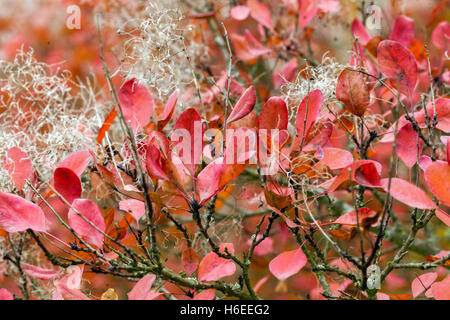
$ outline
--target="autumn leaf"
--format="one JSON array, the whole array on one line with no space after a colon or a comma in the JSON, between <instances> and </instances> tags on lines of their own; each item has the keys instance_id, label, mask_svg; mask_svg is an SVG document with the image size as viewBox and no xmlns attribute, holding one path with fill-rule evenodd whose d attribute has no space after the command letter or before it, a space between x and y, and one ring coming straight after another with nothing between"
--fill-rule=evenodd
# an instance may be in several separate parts
<instances>
[{"instance_id":1,"label":"autumn leaf","mask_svg":"<svg viewBox=\"0 0 450 320\"><path fill-rule=\"evenodd\" d=\"M198 270L198 277L199 281L216 281L224 277L230 276L234 274L236 270L236 266L232 260L227 259L219 257L216 253L210 252L202 259L199 265ZM234 254L234 247L232 243L224 243L219 245L220 251L225 254L226 253L225 249L229 250L230 254Z\"/></svg>"},{"instance_id":2,"label":"autumn leaf","mask_svg":"<svg viewBox=\"0 0 450 320\"><path fill-rule=\"evenodd\" d=\"M340 75L338 79L336 90L336 95L337 99L344 103L347 110L353 114L360 116L364 115L365 112L370 103L370 91L365 78L360 72L349 69L345 69Z\"/></svg>"},{"instance_id":3,"label":"autumn leaf","mask_svg":"<svg viewBox=\"0 0 450 320\"><path fill-rule=\"evenodd\" d=\"M154 110L154 104L153 97L145 86L138 83L138 79L131 79L122 86L118 92L118 96L125 121L130 124L133 132L135 134L149 122Z\"/></svg>"},{"instance_id":4,"label":"autumn leaf","mask_svg":"<svg viewBox=\"0 0 450 320\"><path fill-rule=\"evenodd\" d=\"M186 273L186 274L191 275L196 271L199 264L199 260L197 255L194 249L192 248L188 248L183 251L183 252L181 256L181 261L183 269Z\"/></svg>"},{"instance_id":5,"label":"autumn leaf","mask_svg":"<svg viewBox=\"0 0 450 320\"><path fill-rule=\"evenodd\" d=\"M18 191L22 191L23 188L27 180L31 179L33 172L32 164L30 159L27 153L17 147L15 147L8 150L5 157L4 162L4 167L8 174Z\"/></svg>"},{"instance_id":6,"label":"autumn leaf","mask_svg":"<svg viewBox=\"0 0 450 320\"><path fill-rule=\"evenodd\" d=\"M44 213L41 208L33 203L18 196L0 191L0 227L11 233L24 231L28 229L31 229L35 231L46 232L46 222Z\"/></svg>"},{"instance_id":7,"label":"autumn leaf","mask_svg":"<svg viewBox=\"0 0 450 320\"><path fill-rule=\"evenodd\" d=\"M384 40L379 44L377 57L380 70L383 74L395 84L399 90L408 97L411 97L415 89L418 78L418 68L417 63L412 53L400 43L392 40Z\"/></svg>"},{"instance_id":8,"label":"autumn leaf","mask_svg":"<svg viewBox=\"0 0 450 320\"><path fill-rule=\"evenodd\" d=\"M306 265L307 259L301 248L298 249L284 252L280 254L272 260L269 264L269 269L272 274L280 281L284 280L297 273Z\"/></svg>"},{"instance_id":9,"label":"autumn leaf","mask_svg":"<svg viewBox=\"0 0 450 320\"><path fill-rule=\"evenodd\" d=\"M94 227L91 224L95 225L98 229L104 232L105 230L105 223L102 215L97 205L93 202L89 200L85 199L76 199L72 204L73 209L70 208L68 215L69 224L80 237L100 248L103 246L104 235ZM75 210L81 215L80 217L74 210ZM85 219L82 218L83 215Z\"/></svg>"}]
</instances>

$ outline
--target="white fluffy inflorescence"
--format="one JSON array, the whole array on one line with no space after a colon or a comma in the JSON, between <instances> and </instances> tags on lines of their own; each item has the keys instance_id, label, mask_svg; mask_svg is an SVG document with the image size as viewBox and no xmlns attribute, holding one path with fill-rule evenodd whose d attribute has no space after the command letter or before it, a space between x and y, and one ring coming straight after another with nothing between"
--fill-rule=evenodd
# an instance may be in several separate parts
<instances>
[{"instance_id":1,"label":"white fluffy inflorescence","mask_svg":"<svg viewBox=\"0 0 450 320\"><path fill-rule=\"evenodd\" d=\"M325 101L335 98L335 90L338 78L345 66L339 63L332 58L324 56L321 63L315 67L310 66L308 69L303 72L298 74L296 80L287 83L282 87L283 94L287 97L291 111L291 118L295 118L298 107L303 98L307 96L309 92L319 89L323 93ZM307 73L307 79L303 78Z\"/></svg>"},{"instance_id":2,"label":"white fluffy inflorescence","mask_svg":"<svg viewBox=\"0 0 450 320\"><path fill-rule=\"evenodd\" d=\"M207 47L193 40L196 31L192 25L186 25L186 20L180 6L176 6L177 1L170 1L164 0L156 2L148 2L145 15L138 21L136 30L131 30L125 33L130 37L125 44L125 58L120 69L131 78L136 78L142 83L155 90L158 94L158 98L166 97L176 89L182 89L193 82L191 67L187 57L191 59L192 66L200 60L207 57ZM131 25L137 22L130 22Z\"/></svg>"},{"instance_id":3,"label":"white fluffy inflorescence","mask_svg":"<svg viewBox=\"0 0 450 320\"><path fill-rule=\"evenodd\" d=\"M49 179L56 165L64 158L74 151L94 147L92 133L96 122L91 120L95 105L86 96L87 90L79 85L70 81L70 73L62 71L51 72L48 65L37 61L32 50L28 51L20 50L13 61L0 61L0 161L0 190L12 191L13 187L3 166L3 161L6 151L13 147L19 147L29 155L35 168L42 174L42 179ZM76 88L77 93L72 92Z\"/></svg>"}]
</instances>

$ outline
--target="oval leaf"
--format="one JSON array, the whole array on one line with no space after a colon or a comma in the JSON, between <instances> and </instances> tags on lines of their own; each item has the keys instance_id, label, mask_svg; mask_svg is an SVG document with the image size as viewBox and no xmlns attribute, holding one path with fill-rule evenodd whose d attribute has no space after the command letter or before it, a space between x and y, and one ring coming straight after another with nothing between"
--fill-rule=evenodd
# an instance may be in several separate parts
<instances>
[{"instance_id":1,"label":"oval leaf","mask_svg":"<svg viewBox=\"0 0 450 320\"><path fill-rule=\"evenodd\" d=\"M0 227L9 232L21 232L30 229L36 231L45 232L46 230L45 215L41 208L33 203L18 196L0 191Z\"/></svg>"},{"instance_id":2,"label":"oval leaf","mask_svg":"<svg viewBox=\"0 0 450 320\"><path fill-rule=\"evenodd\" d=\"M306 265L307 259L301 248L291 251L284 252L280 254L269 263L269 268L271 272L275 277L281 281L284 280L297 273Z\"/></svg>"},{"instance_id":3,"label":"oval leaf","mask_svg":"<svg viewBox=\"0 0 450 320\"><path fill-rule=\"evenodd\" d=\"M85 240L89 243L91 243L100 248L103 246L104 235L100 232L84 219L77 214L71 207L68 214L69 224L79 236ZM72 203L72 207L99 229L104 232L105 230L105 223L102 215L97 205L93 202L89 200L85 199L77 199Z\"/></svg>"}]
</instances>

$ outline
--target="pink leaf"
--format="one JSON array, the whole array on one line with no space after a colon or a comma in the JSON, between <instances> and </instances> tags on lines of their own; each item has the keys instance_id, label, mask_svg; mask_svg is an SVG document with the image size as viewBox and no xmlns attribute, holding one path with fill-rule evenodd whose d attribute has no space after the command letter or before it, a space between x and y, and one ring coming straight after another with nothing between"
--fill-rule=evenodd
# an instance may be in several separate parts
<instances>
[{"instance_id":1,"label":"pink leaf","mask_svg":"<svg viewBox=\"0 0 450 320\"><path fill-rule=\"evenodd\" d=\"M241 119L250 113L253 109L255 105L256 101L256 91L254 87L250 86L249 88L245 90L245 91L239 99L236 104L229 116L227 120L228 123L231 123L240 119Z\"/></svg>"},{"instance_id":2,"label":"pink leaf","mask_svg":"<svg viewBox=\"0 0 450 320\"><path fill-rule=\"evenodd\" d=\"M75 172L68 168L63 167L59 167L54 171L53 184L55 189L65 200L71 204L74 200L81 197L82 189L81 181Z\"/></svg>"},{"instance_id":3,"label":"pink leaf","mask_svg":"<svg viewBox=\"0 0 450 320\"><path fill-rule=\"evenodd\" d=\"M247 42L248 52L256 57L258 57L271 52L271 50L267 48L256 39L251 32L247 29L246 28L244 35Z\"/></svg>"},{"instance_id":4,"label":"pink leaf","mask_svg":"<svg viewBox=\"0 0 450 320\"><path fill-rule=\"evenodd\" d=\"M95 228L89 223L81 217L71 208L69 211L68 216L69 224L79 236L88 242L93 244L100 248L103 246L104 235ZM85 199L76 199L72 204L73 208L99 229L104 232L105 230L105 223L102 215L97 205L93 202L89 200Z\"/></svg>"},{"instance_id":5,"label":"pink leaf","mask_svg":"<svg viewBox=\"0 0 450 320\"><path fill-rule=\"evenodd\" d=\"M33 278L43 280L52 280L57 278L61 276L61 274L59 271L55 270L41 268L36 266L24 263L22 268L24 273Z\"/></svg>"},{"instance_id":6,"label":"pink leaf","mask_svg":"<svg viewBox=\"0 0 450 320\"><path fill-rule=\"evenodd\" d=\"M233 261L223 258L219 257L216 253L210 252L203 258L199 265L198 272L198 277L199 281L216 281L224 277L233 275L236 270L236 266ZM221 252L225 254L225 248L227 248L230 253L234 255L234 247L232 243L224 243L219 246Z\"/></svg>"},{"instance_id":7,"label":"pink leaf","mask_svg":"<svg viewBox=\"0 0 450 320\"><path fill-rule=\"evenodd\" d=\"M75 172L77 176L80 176L84 171L87 167L92 159L93 158L91 153L87 150L82 150L84 151L78 151L73 153L66 158L58 164L58 168L62 168L62 167L71 169L74 173Z\"/></svg>"},{"instance_id":8,"label":"pink leaf","mask_svg":"<svg viewBox=\"0 0 450 320\"><path fill-rule=\"evenodd\" d=\"M196 271L199 264L199 260L197 255L194 249L192 248L188 248L182 252L181 261L183 269L186 273L186 274L191 275Z\"/></svg>"},{"instance_id":9,"label":"pink leaf","mask_svg":"<svg viewBox=\"0 0 450 320\"><path fill-rule=\"evenodd\" d=\"M41 208L33 203L18 196L0 191L0 227L9 232L19 232L31 229L35 231L44 232L46 231L45 215Z\"/></svg>"},{"instance_id":10,"label":"pink leaf","mask_svg":"<svg viewBox=\"0 0 450 320\"><path fill-rule=\"evenodd\" d=\"M240 5L236 6L234 6L230 11L231 17L236 20L241 21L247 19L250 13L250 9L246 6Z\"/></svg>"},{"instance_id":11,"label":"pink leaf","mask_svg":"<svg viewBox=\"0 0 450 320\"><path fill-rule=\"evenodd\" d=\"M150 291L153 284L156 278L157 277L153 274L148 274L139 280L128 294L128 299L131 300L152 300L158 296L162 294L163 293L152 292Z\"/></svg>"},{"instance_id":12,"label":"pink leaf","mask_svg":"<svg viewBox=\"0 0 450 320\"><path fill-rule=\"evenodd\" d=\"M214 300L215 296L215 294L216 290L214 289L206 289L208 290L204 290L200 293L195 295L193 299L194 300Z\"/></svg>"},{"instance_id":13,"label":"pink leaf","mask_svg":"<svg viewBox=\"0 0 450 320\"><path fill-rule=\"evenodd\" d=\"M324 155L322 159L318 162L327 166L332 170L344 168L352 164L353 162L353 155L348 151L343 149L335 148L327 148L323 149Z\"/></svg>"},{"instance_id":14,"label":"pink leaf","mask_svg":"<svg viewBox=\"0 0 450 320\"><path fill-rule=\"evenodd\" d=\"M269 268L271 272L276 278L280 280L284 280L297 273L306 265L307 259L301 247L300 248L292 251L287 251L280 254L272 260L269 264Z\"/></svg>"},{"instance_id":15,"label":"pink leaf","mask_svg":"<svg viewBox=\"0 0 450 320\"><path fill-rule=\"evenodd\" d=\"M29 158L28 154L22 151L19 147L15 147L10 149L6 152L6 156L4 160L4 167L8 174L18 191L21 191L26 183L25 179L26 180L32 178L33 170L31 161Z\"/></svg>"},{"instance_id":16,"label":"pink leaf","mask_svg":"<svg viewBox=\"0 0 450 320\"><path fill-rule=\"evenodd\" d=\"M297 59L296 58L292 58L292 59L275 71L272 76L272 80L274 84L275 89L279 89L280 88L288 81L292 81L295 77L295 73L298 67Z\"/></svg>"},{"instance_id":17,"label":"pink leaf","mask_svg":"<svg viewBox=\"0 0 450 320\"><path fill-rule=\"evenodd\" d=\"M308 25L315 16L317 13L318 9L316 0L298 0L298 22L301 27L304 28Z\"/></svg>"},{"instance_id":18,"label":"pink leaf","mask_svg":"<svg viewBox=\"0 0 450 320\"><path fill-rule=\"evenodd\" d=\"M149 121L154 109L154 104L153 97L145 86L138 83L138 79L131 79L124 84L119 90L118 95L124 117L127 122L131 124L132 131L135 134L146 125Z\"/></svg>"},{"instance_id":19,"label":"pink leaf","mask_svg":"<svg viewBox=\"0 0 450 320\"><path fill-rule=\"evenodd\" d=\"M411 169L415 164L417 162L418 158L422 151L423 142L419 137L418 133L413 129L412 123L408 123L401 128L398 132L396 145L395 150L401 160L405 163L407 167Z\"/></svg>"},{"instance_id":20,"label":"pink leaf","mask_svg":"<svg viewBox=\"0 0 450 320\"><path fill-rule=\"evenodd\" d=\"M437 117L438 125L437 123L436 128L446 133L450 133L450 99L446 98L440 98L435 101L435 105ZM423 109L415 113L415 118L417 122L421 128L426 128L426 123L425 110ZM434 107L431 101L426 107L427 114L432 120L434 111Z\"/></svg>"},{"instance_id":21,"label":"pink leaf","mask_svg":"<svg viewBox=\"0 0 450 320\"><path fill-rule=\"evenodd\" d=\"M247 7L249 8L251 17L264 26L270 30L273 30L273 26L271 17L271 13L270 8L266 5L262 3L257 0L248 0L247 3Z\"/></svg>"},{"instance_id":22,"label":"pink leaf","mask_svg":"<svg viewBox=\"0 0 450 320\"><path fill-rule=\"evenodd\" d=\"M438 276L439 275L435 272L431 272L429 273L425 273L418 277L413 280L411 286L413 297L415 298L431 286Z\"/></svg>"},{"instance_id":23,"label":"pink leaf","mask_svg":"<svg viewBox=\"0 0 450 320\"><path fill-rule=\"evenodd\" d=\"M309 96L305 97L301 103L299 107L297 112L296 121L297 136L300 142L304 136L305 140L307 136L312 124L314 123L319 115L321 106L322 106L324 97L320 90L315 90L310 92Z\"/></svg>"},{"instance_id":24,"label":"pink leaf","mask_svg":"<svg viewBox=\"0 0 450 320\"><path fill-rule=\"evenodd\" d=\"M413 208L424 209L436 209L437 207L433 201L427 196L425 192L416 186L407 181L403 180L399 178L392 178L390 188L390 195L395 199ZM388 185L389 179L381 179L382 186L385 191L388 192Z\"/></svg>"},{"instance_id":25,"label":"pink leaf","mask_svg":"<svg viewBox=\"0 0 450 320\"><path fill-rule=\"evenodd\" d=\"M126 199L128 200L123 200L119 202L119 209L130 213L139 225L139 221L141 218L145 213L145 203L142 201L134 199Z\"/></svg>"},{"instance_id":26,"label":"pink leaf","mask_svg":"<svg viewBox=\"0 0 450 320\"><path fill-rule=\"evenodd\" d=\"M432 43L438 48L439 48L443 50L448 50L448 49L450 45L450 23L447 21L443 21L437 25L432 34Z\"/></svg>"},{"instance_id":27,"label":"pink leaf","mask_svg":"<svg viewBox=\"0 0 450 320\"><path fill-rule=\"evenodd\" d=\"M0 291L0 300L14 300L14 298L12 294L6 289L5 288L1 288Z\"/></svg>"},{"instance_id":28,"label":"pink leaf","mask_svg":"<svg viewBox=\"0 0 450 320\"><path fill-rule=\"evenodd\" d=\"M358 38L359 43L360 43L364 46L369 42L371 38L367 31L365 27L359 19L355 18L352 23L351 27L351 31L354 36Z\"/></svg>"},{"instance_id":29,"label":"pink leaf","mask_svg":"<svg viewBox=\"0 0 450 320\"><path fill-rule=\"evenodd\" d=\"M404 47L408 47L411 43L414 38L414 20L408 17L404 16L400 16L395 20L390 37L390 40L396 41L403 45Z\"/></svg>"},{"instance_id":30,"label":"pink leaf","mask_svg":"<svg viewBox=\"0 0 450 320\"><path fill-rule=\"evenodd\" d=\"M380 70L383 74L395 84L397 84L398 89L407 96L411 97L417 83L418 77L418 66L413 54L406 48L398 42L390 40L384 40L379 44L377 57Z\"/></svg>"},{"instance_id":31,"label":"pink leaf","mask_svg":"<svg viewBox=\"0 0 450 320\"><path fill-rule=\"evenodd\" d=\"M434 283L431 288L431 292L433 297L437 300L450 300L450 275L446 275L448 276L442 281Z\"/></svg>"}]
</instances>

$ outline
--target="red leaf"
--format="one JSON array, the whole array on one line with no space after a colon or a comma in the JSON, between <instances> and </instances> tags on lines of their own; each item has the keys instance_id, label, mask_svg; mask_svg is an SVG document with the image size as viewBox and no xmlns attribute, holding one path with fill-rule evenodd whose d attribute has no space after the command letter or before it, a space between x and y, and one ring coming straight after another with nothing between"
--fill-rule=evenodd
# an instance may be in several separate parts
<instances>
[{"instance_id":1,"label":"red leaf","mask_svg":"<svg viewBox=\"0 0 450 320\"><path fill-rule=\"evenodd\" d=\"M236 266L233 261L223 258L219 257L216 253L210 252L203 258L199 265L198 272L198 277L199 281L216 281L224 277L233 275L236 270ZM220 245L220 251L225 254L225 248L227 248L230 253L234 255L234 247L232 243L225 243Z\"/></svg>"},{"instance_id":2,"label":"red leaf","mask_svg":"<svg viewBox=\"0 0 450 320\"><path fill-rule=\"evenodd\" d=\"M327 166L332 170L340 169L348 166L353 163L353 155L348 151L343 149L335 148L326 148L322 151L324 152L323 158L318 162Z\"/></svg>"},{"instance_id":3,"label":"red leaf","mask_svg":"<svg viewBox=\"0 0 450 320\"><path fill-rule=\"evenodd\" d=\"M390 37L390 40L396 41L403 45L404 47L408 47L411 43L414 38L414 20L408 17L404 16L400 16L395 20Z\"/></svg>"},{"instance_id":4,"label":"red leaf","mask_svg":"<svg viewBox=\"0 0 450 320\"><path fill-rule=\"evenodd\" d=\"M28 229L41 232L45 232L46 228L45 215L41 208L33 203L18 196L0 191L0 227L6 231L11 233L24 231Z\"/></svg>"},{"instance_id":5,"label":"red leaf","mask_svg":"<svg viewBox=\"0 0 450 320\"><path fill-rule=\"evenodd\" d=\"M429 272L431 273L426 273L421 275L413 280L411 286L413 297L415 298L431 286L438 276L439 275L435 272Z\"/></svg>"},{"instance_id":6,"label":"red leaf","mask_svg":"<svg viewBox=\"0 0 450 320\"><path fill-rule=\"evenodd\" d=\"M449 42L450 36L450 23L446 21L443 21L437 25L432 34L432 43L437 47L443 50L448 50L450 41Z\"/></svg>"},{"instance_id":7,"label":"red leaf","mask_svg":"<svg viewBox=\"0 0 450 320\"><path fill-rule=\"evenodd\" d=\"M250 86L242 95L237 102L235 106L229 116L227 120L228 124L243 118L250 113L253 109L255 105L256 101L256 91L254 87Z\"/></svg>"},{"instance_id":8,"label":"red leaf","mask_svg":"<svg viewBox=\"0 0 450 320\"><path fill-rule=\"evenodd\" d=\"M415 164L417 162L418 158L422 151L423 142L419 137L418 133L413 129L412 123L408 123L401 128L398 132L396 144L396 151L400 159L405 163L407 167L411 169ZM418 143L419 147L416 147Z\"/></svg>"},{"instance_id":9,"label":"red leaf","mask_svg":"<svg viewBox=\"0 0 450 320\"><path fill-rule=\"evenodd\" d=\"M441 161L437 161L430 164L426 167L425 174L425 179L429 187L438 200L447 206L450 206L450 166L447 162Z\"/></svg>"},{"instance_id":10,"label":"red leaf","mask_svg":"<svg viewBox=\"0 0 450 320\"><path fill-rule=\"evenodd\" d=\"M152 300L162 294L163 293L153 292L150 291L153 284L156 278L156 276L152 274L148 274L139 280L128 294L128 299L131 300Z\"/></svg>"},{"instance_id":11,"label":"red leaf","mask_svg":"<svg viewBox=\"0 0 450 320\"><path fill-rule=\"evenodd\" d=\"M300 26L304 29L316 15L318 10L317 5L317 1L315 0L298 0L298 22Z\"/></svg>"},{"instance_id":12,"label":"red leaf","mask_svg":"<svg viewBox=\"0 0 450 320\"><path fill-rule=\"evenodd\" d=\"M247 7L249 8L251 17L264 26L270 30L273 30L273 26L271 17L271 13L270 8L266 5L262 3L257 0L248 0L247 3Z\"/></svg>"},{"instance_id":13,"label":"red leaf","mask_svg":"<svg viewBox=\"0 0 450 320\"><path fill-rule=\"evenodd\" d=\"M138 224L139 226L139 221L141 218L145 213L145 204L143 201L132 199L126 199L128 200L123 200L119 202L119 209L127 212L131 214Z\"/></svg>"},{"instance_id":14,"label":"red leaf","mask_svg":"<svg viewBox=\"0 0 450 320\"><path fill-rule=\"evenodd\" d=\"M223 157L221 157L216 159L203 169L199 174L197 178L197 185L198 191L200 198L200 203L205 203L209 199L220 191L230 182L240 175L247 166L247 164L232 163L228 164L225 162Z\"/></svg>"},{"instance_id":15,"label":"red leaf","mask_svg":"<svg viewBox=\"0 0 450 320\"><path fill-rule=\"evenodd\" d=\"M231 17L236 20L241 21L247 19L250 13L250 9L246 6L240 5L236 6L234 6L230 11Z\"/></svg>"},{"instance_id":16,"label":"red leaf","mask_svg":"<svg viewBox=\"0 0 450 320\"><path fill-rule=\"evenodd\" d=\"M348 111L358 116L362 116L365 112L367 108L370 103L370 90L367 84L365 77L359 72L348 69L345 69L340 75L338 79L336 90L336 95L337 99L344 103L345 106Z\"/></svg>"},{"instance_id":17,"label":"red leaf","mask_svg":"<svg viewBox=\"0 0 450 320\"><path fill-rule=\"evenodd\" d=\"M95 228L81 217L75 213L72 207L69 211L68 216L69 224L79 236L88 242L93 244L100 248L103 246L104 235ZM93 202L89 200L85 199L76 199L72 204L73 208L76 210L99 229L104 232L105 230L105 223L102 215L97 205Z\"/></svg>"},{"instance_id":18,"label":"red leaf","mask_svg":"<svg viewBox=\"0 0 450 320\"><path fill-rule=\"evenodd\" d=\"M260 113L259 120L259 129L266 129L268 130L267 134L270 134L270 130L273 129L286 130L288 125L288 112L286 104L284 100L280 97L271 97L263 106Z\"/></svg>"},{"instance_id":19,"label":"red leaf","mask_svg":"<svg viewBox=\"0 0 450 320\"><path fill-rule=\"evenodd\" d=\"M274 72L272 76L272 80L274 85L274 88L277 89L281 88L287 81L291 81L294 79L296 71L298 67L298 65L297 58L293 58L290 60Z\"/></svg>"},{"instance_id":20,"label":"red leaf","mask_svg":"<svg viewBox=\"0 0 450 320\"><path fill-rule=\"evenodd\" d=\"M118 95L124 117L127 123L131 123L131 127L134 134L135 134L146 125L149 121L154 109L154 104L153 97L145 86L138 83L138 79L131 79L124 84L119 90Z\"/></svg>"},{"instance_id":21,"label":"red leaf","mask_svg":"<svg viewBox=\"0 0 450 320\"><path fill-rule=\"evenodd\" d=\"M157 125L158 131L160 131L164 129L164 128L171 119L176 106L178 101L179 90L175 90L170 96L166 103L166 104L162 113L159 118L158 124Z\"/></svg>"},{"instance_id":22,"label":"red leaf","mask_svg":"<svg viewBox=\"0 0 450 320\"><path fill-rule=\"evenodd\" d=\"M147 146L146 168L147 168L148 173L153 177L157 179L165 180L169 180L169 179L164 171L162 167L162 162L160 150L151 143L150 142Z\"/></svg>"},{"instance_id":23,"label":"red leaf","mask_svg":"<svg viewBox=\"0 0 450 320\"><path fill-rule=\"evenodd\" d=\"M22 267L24 273L33 278L43 280L52 280L57 278L61 276L61 274L59 271L55 270L41 268L33 265L28 264L24 263Z\"/></svg>"},{"instance_id":24,"label":"red leaf","mask_svg":"<svg viewBox=\"0 0 450 320\"><path fill-rule=\"evenodd\" d=\"M381 187L381 177L382 165L376 161L368 160L358 160L349 166L343 169L338 176L336 176L328 189L329 193L330 192L336 191L341 185L349 180L351 176L353 182L359 183L361 185L369 187Z\"/></svg>"},{"instance_id":25,"label":"red leaf","mask_svg":"<svg viewBox=\"0 0 450 320\"><path fill-rule=\"evenodd\" d=\"M33 171L31 160L29 158L28 154L23 151L17 147L13 147L7 151L4 161L4 167L8 174L18 191L21 191L26 183L25 179L26 180L31 178Z\"/></svg>"},{"instance_id":26,"label":"red leaf","mask_svg":"<svg viewBox=\"0 0 450 320\"><path fill-rule=\"evenodd\" d=\"M78 176L80 176L84 171L86 169L93 157L89 150L81 150L83 151L78 151L71 154L57 165L58 168L62 168L62 167L71 169Z\"/></svg>"},{"instance_id":27,"label":"red leaf","mask_svg":"<svg viewBox=\"0 0 450 320\"><path fill-rule=\"evenodd\" d=\"M81 198L82 188L81 181L75 172L68 168L60 167L55 170L53 180L53 184L55 189L67 202L71 204L75 199Z\"/></svg>"},{"instance_id":28,"label":"red leaf","mask_svg":"<svg viewBox=\"0 0 450 320\"><path fill-rule=\"evenodd\" d=\"M398 42L389 40L384 40L379 44L377 57L380 70L383 74L395 84L398 84L397 88L408 97L411 97L417 83L418 75L418 69L416 61L412 53L406 48Z\"/></svg>"},{"instance_id":29,"label":"red leaf","mask_svg":"<svg viewBox=\"0 0 450 320\"><path fill-rule=\"evenodd\" d=\"M186 274L191 275L197 270L199 264L199 260L197 255L194 249L192 248L187 248L187 249L183 251L181 258L182 267Z\"/></svg>"},{"instance_id":30,"label":"red leaf","mask_svg":"<svg viewBox=\"0 0 450 320\"><path fill-rule=\"evenodd\" d=\"M360 208L358 211L358 220L357 218L356 211L354 210L343 215L338 218L334 223L338 224L342 224L342 226L335 235L339 237L339 235L344 238L350 239L356 234L358 223L361 229L365 229L376 223L378 219L380 213L372 210L368 208Z\"/></svg>"},{"instance_id":31,"label":"red leaf","mask_svg":"<svg viewBox=\"0 0 450 320\"><path fill-rule=\"evenodd\" d=\"M364 46L371 40L371 38L367 31L365 27L359 19L355 18L352 23L351 27L351 31L354 36L358 38L359 43Z\"/></svg>"},{"instance_id":32,"label":"red leaf","mask_svg":"<svg viewBox=\"0 0 450 320\"><path fill-rule=\"evenodd\" d=\"M195 109L191 108L182 113L176 122L172 134L171 139L178 147L182 147L178 154L184 164L192 176L194 176L196 166L200 161L203 150L203 137L204 133L203 129L202 120L200 116Z\"/></svg>"},{"instance_id":33,"label":"red leaf","mask_svg":"<svg viewBox=\"0 0 450 320\"><path fill-rule=\"evenodd\" d=\"M307 263L307 259L301 247L300 248L292 251L287 251L280 254L272 260L269 264L269 268L272 274L278 279L282 281L299 272Z\"/></svg>"},{"instance_id":34,"label":"red leaf","mask_svg":"<svg viewBox=\"0 0 450 320\"><path fill-rule=\"evenodd\" d=\"M297 138L301 141L303 136L305 136L305 140L311 126L316 120L319 115L321 106L322 106L324 97L320 90L315 90L310 92L309 96L305 97L301 103L298 109L296 119Z\"/></svg>"}]
</instances>

